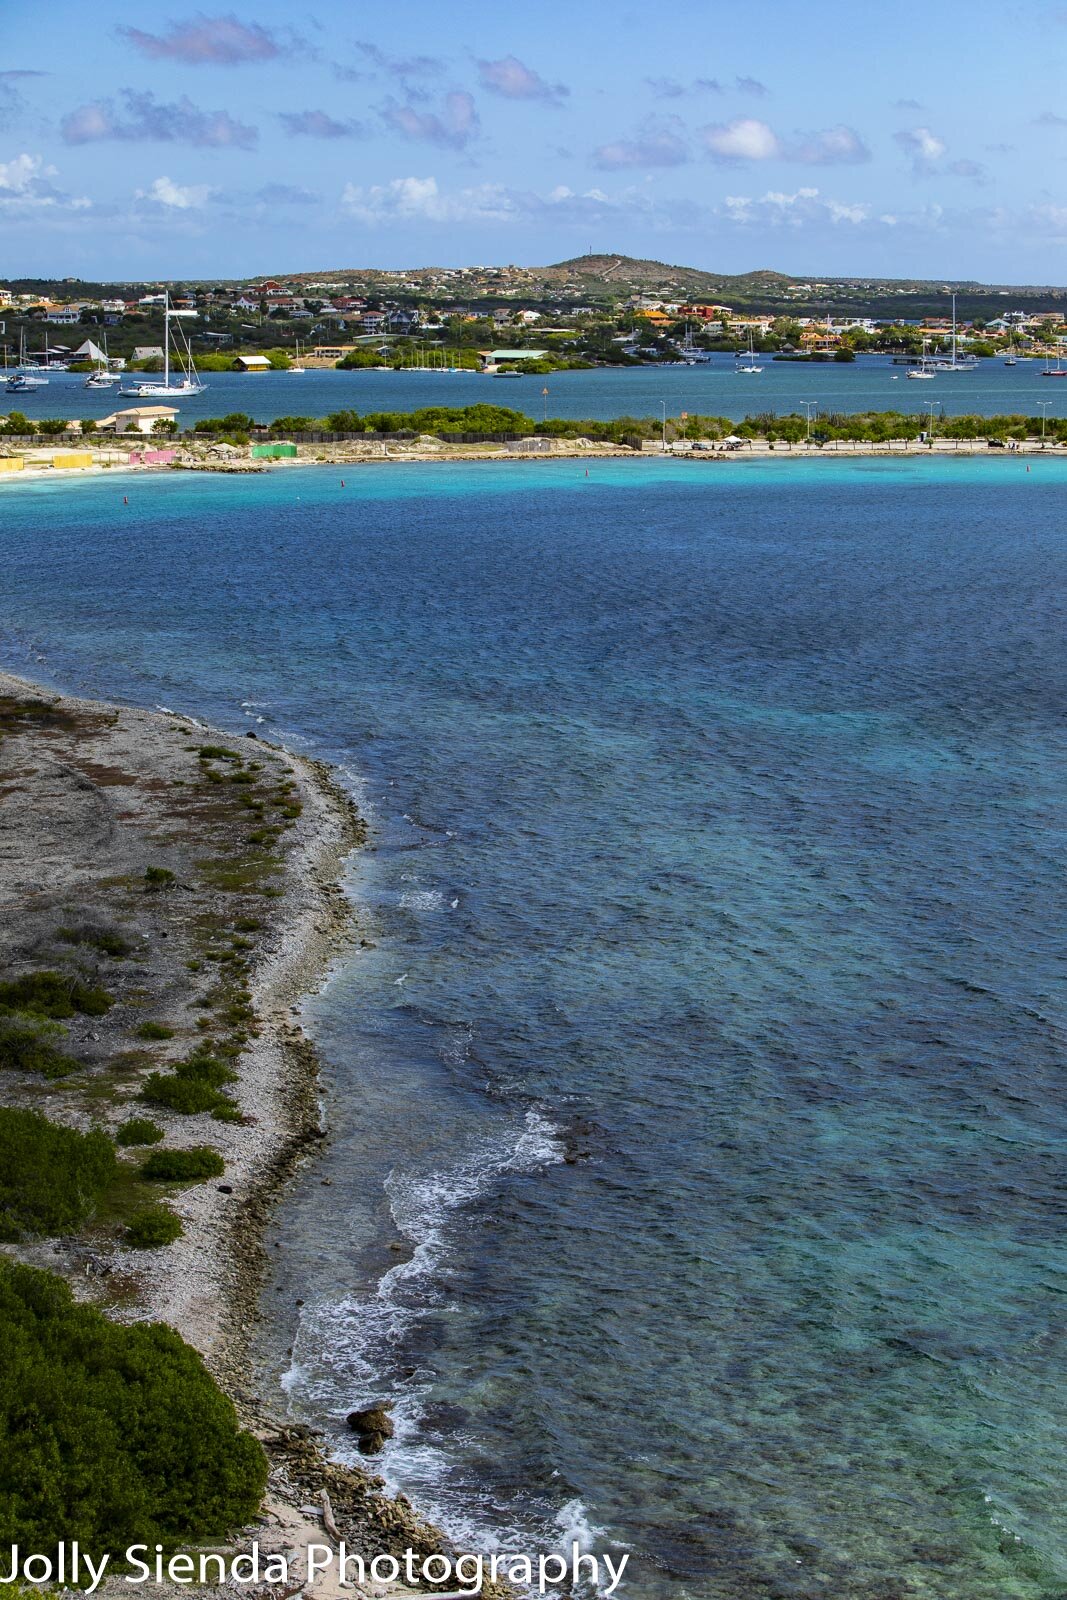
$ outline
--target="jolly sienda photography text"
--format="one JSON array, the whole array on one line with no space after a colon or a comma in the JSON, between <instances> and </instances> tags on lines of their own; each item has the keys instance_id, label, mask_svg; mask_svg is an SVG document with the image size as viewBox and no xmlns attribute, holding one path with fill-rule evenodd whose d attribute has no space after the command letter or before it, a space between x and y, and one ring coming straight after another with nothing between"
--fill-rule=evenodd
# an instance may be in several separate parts
<instances>
[{"instance_id":1,"label":"jolly sienda photography text","mask_svg":"<svg viewBox=\"0 0 1067 1600\"><path fill-rule=\"evenodd\" d=\"M477 1596L485 1583L503 1579L543 1594L563 1583L589 1583L597 1593L612 1597L624 1574L629 1558L583 1553L575 1541L568 1555L552 1552L530 1555L519 1553L467 1554L452 1558L440 1553L421 1556L409 1549L401 1557L379 1554L370 1559L349 1550L343 1540L338 1547L312 1543L302 1553L261 1552L258 1541L239 1554L208 1552L167 1554L161 1545L133 1544L120 1553L106 1552L93 1556L75 1541L60 1543L53 1554L27 1552L14 1543L0 1562L0 1583L73 1587L93 1595L110 1572L131 1586L174 1584L195 1585L289 1583L291 1567L305 1572L308 1584L325 1572L342 1582L454 1583L457 1591Z\"/></svg>"}]
</instances>

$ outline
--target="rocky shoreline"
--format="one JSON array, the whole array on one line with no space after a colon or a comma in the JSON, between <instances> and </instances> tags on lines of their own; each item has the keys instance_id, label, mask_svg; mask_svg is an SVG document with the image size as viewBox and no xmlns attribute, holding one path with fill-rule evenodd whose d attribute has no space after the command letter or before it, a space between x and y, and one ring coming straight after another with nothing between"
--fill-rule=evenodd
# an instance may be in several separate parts
<instances>
[{"instance_id":1,"label":"rocky shoreline","mask_svg":"<svg viewBox=\"0 0 1067 1600\"><path fill-rule=\"evenodd\" d=\"M269 1455L270 1481L260 1518L232 1547L285 1551L296 1573L308 1543L341 1538L363 1554L454 1552L446 1539L371 1472L331 1462L310 1430L274 1413L255 1391L251 1350L265 1268L264 1230L281 1189L327 1135L320 1122L317 1054L293 1015L298 1001L321 983L331 960L360 936L358 915L339 884L344 862L366 839L366 824L326 767L251 735L236 740L182 716L60 696L0 673L0 963L5 977L48 966L105 985L113 1000L105 1015L71 1020L68 1046L78 1070L44 1084L30 1072L0 1072L0 1104L36 1110L69 1127L115 1129L139 1108L145 1083L210 1037L230 1039L237 1116L220 1122L152 1107L170 1146L190 1147L207 1139L225 1161L224 1181L183 1185L171 1198L183 1235L159 1250L133 1250L125 1243L123 1199L76 1236L1 1247L23 1261L63 1274L76 1292L119 1320L162 1320L194 1346ZM302 1589L318 1598L354 1592L324 1573ZM108 1580L114 1594L129 1592L121 1578ZM381 1583L367 1593L407 1592Z\"/></svg>"},{"instance_id":2,"label":"rocky shoreline","mask_svg":"<svg viewBox=\"0 0 1067 1600\"><path fill-rule=\"evenodd\" d=\"M333 445L298 445L295 458L272 460L253 459L244 451L222 454L218 447L182 439L175 444L171 459L161 462L132 462L114 446L92 448L93 463L79 466L54 465L50 450L25 452L22 471L0 473L0 488L48 481L68 482L106 474L121 477L179 472L197 472L227 475L255 475L312 466L349 469L414 464L481 462L538 463L572 461L669 459L696 467L748 461L831 461L877 459L941 460L946 458L1001 459L1008 455L1032 458L1062 457L1063 449L1051 440L1029 439L1012 443L1011 449L991 448L985 439L892 440L880 443L840 440L823 443L788 443L753 439L734 444L722 442L695 449L671 443L665 452L657 440L646 441L643 451L586 439L534 441L545 448L518 448L506 444L453 445L435 441L349 443Z\"/></svg>"}]
</instances>

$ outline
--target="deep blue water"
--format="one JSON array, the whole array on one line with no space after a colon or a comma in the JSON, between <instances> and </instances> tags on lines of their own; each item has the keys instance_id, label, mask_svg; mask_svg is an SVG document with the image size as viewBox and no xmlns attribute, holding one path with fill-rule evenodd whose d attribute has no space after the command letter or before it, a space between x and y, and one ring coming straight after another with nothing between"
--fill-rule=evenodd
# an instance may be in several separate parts
<instances>
[{"instance_id":1,"label":"deep blue water","mask_svg":"<svg viewBox=\"0 0 1067 1600\"><path fill-rule=\"evenodd\" d=\"M345 961L307 1013L328 1065L332 1142L281 1214L270 1305L283 1308L273 1370L295 1410L347 1441L338 1419L358 1401L393 1396L400 1425L383 1469L417 1501L487 1543L553 1541L572 1528L633 1553L629 1599L1061 1600L1067 1593L1065 1058L1067 465L911 461L744 463L710 474L656 461L419 466L349 475L312 467L261 478L171 477L14 486L0 497L3 659L64 686L158 703L286 737L337 762L370 809L375 848L353 864L353 885L372 947Z\"/></svg>"},{"instance_id":2,"label":"deep blue water","mask_svg":"<svg viewBox=\"0 0 1067 1600\"><path fill-rule=\"evenodd\" d=\"M199 419L242 410L261 422L292 414L320 416L347 406L361 412L408 410L430 405L459 406L485 402L512 407L537 420L545 414L544 387L548 386L548 415L567 418L656 417L665 403L669 417L680 413L722 415L738 420L762 412L804 413L804 401L814 401L822 411L896 410L921 414L933 402L945 415L1015 413L1037 416L1044 401L1050 417L1067 415L1067 384L1043 379L1040 361L1022 361L1012 369L996 358L982 361L975 368L921 383L907 381L904 370L882 356L861 357L853 364L776 362L766 357L760 376L738 375L733 358L723 356L703 365L590 370L501 379L476 373L456 374L378 370L259 374L205 373L205 392L179 401L180 423L186 428ZM0 391L1 410L18 409L31 418L60 416L98 419L135 402L111 392L85 391L82 375L52 374L48 386L32 394L8 397Z\"/></svg>"}]
</instances>

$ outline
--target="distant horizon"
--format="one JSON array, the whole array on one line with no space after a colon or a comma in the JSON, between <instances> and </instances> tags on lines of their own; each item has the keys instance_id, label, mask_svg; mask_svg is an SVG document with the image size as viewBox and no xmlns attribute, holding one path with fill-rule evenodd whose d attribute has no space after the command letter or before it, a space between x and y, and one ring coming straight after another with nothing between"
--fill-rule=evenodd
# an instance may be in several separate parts
<instances>
[{"instance_id":1,"label":"distant horizon","mask_svg":"<svg viewBox=\"0 0 1067 1600\"><path fill-rule=\"evenodd\" d=\"M753 260L785 262L790 276L811 277L833 260L839 277L1050 286L1067 231L1060 179L1067 156L1067 116L1059 111L1067 9L1053 4L1035 15L962 0L899 0L892 37L842 0L813 0L800 30L786 0L767 0L757 41L709 23L704 8L685 4L654 26L639 9L572 8L552 0L521 22L478 0L445 29L427 0L362 20L334 0L298 20L283 3L182 5L138 24L116 0L92 7L56 0L43 50L38 10L25 0L8 0L0 87L0 203L7 266L19 277L79 277L129 281L265 275L298 246L308 259L392 262L372 270L403 271L405 262L551 262L579 256L606 235L626 241L626 255L670 262L712 260L721 275L747 273ZM1001 39L1023 24L1038 29L1043 48L1028 53L1025 75L1006 72Z\"/></svg>"}]
</instances>

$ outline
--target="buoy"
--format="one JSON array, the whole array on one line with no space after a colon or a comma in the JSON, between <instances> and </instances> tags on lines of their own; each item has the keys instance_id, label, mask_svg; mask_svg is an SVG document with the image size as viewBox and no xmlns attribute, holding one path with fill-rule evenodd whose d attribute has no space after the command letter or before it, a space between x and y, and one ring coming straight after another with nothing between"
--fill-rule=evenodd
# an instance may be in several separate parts
<instances>
[{"instance_id":1,"label":"buoy","mask_svg":"<svg viewBox=\"0 0 1067 1600\"><path fill-rule=\"evenodd\" d=\"M585 476L588 480L589 474L589 470L585 468Z\"/></svg>"},{"instance_id":2,"label":"buoy","mask_svg":"<svg viewBox=\"0 0 1067 1600\"><path fill-rule=\"evenodd\" d=\"M124 505L128 505L128 497L124 495Z\"/></svg>"},{"instance_id":3,"label":"buoy","mask_svg":"<svg viewBox=\"0 0 1067 1600\"><path fill-rule=\"evenodd\" d=\"M340 480L340 485L343 489L345 486L345 480L341 479L343 480Z\"/></svg>"}]
</instances>

